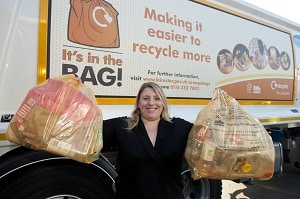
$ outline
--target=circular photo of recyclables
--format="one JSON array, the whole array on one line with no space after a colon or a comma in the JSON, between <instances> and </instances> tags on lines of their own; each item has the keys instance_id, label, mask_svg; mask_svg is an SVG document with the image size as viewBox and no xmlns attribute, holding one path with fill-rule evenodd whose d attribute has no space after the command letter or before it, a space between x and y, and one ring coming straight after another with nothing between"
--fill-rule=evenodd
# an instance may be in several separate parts
<instances>
[{"instance_id":1,"label":"circular photo of recyclables","mask_svg":"<svg viewBox=\"0 0 300 199\"><path fill-rule=\"evenodd\" d=\"M273 70L277 70L280 66L280 56L279 52L276 47L272 46L268 49L268 53L269 59L268 57L268 62L270 66Z\"/></svg>"},{"instance_id":2,"label":"circular photo of recyclables","mask_svg":"<svg viewBox=\"0 0 300 199\"><path fill-rule=\"evenodd\" d=\"M219 51L217 58L217 62L219 70L224 74L229 74L233 69L232 54L229 50L225 49L221 49L223 50Z\"/></svg>"},{"instance_id":3,"label":"circular photo of recyclables","mask_svg":"<svg viewBox=\"0 0 300 199\"><path fill-rule=\"evenodd\" d=\"M254 67L260 70L265 68L267 66L268 62L268 54L266 45L264 44L262 40L257 38L253 38L250 42L249 47L249 53L250 59Z\"/></svg>"},{"instance_id":4,"label":"circular photo of recyclables","mask_svg":"<svg viewBox=\"0 0 300 199\"><path fill-rule=\"evenodd\" d=\"M245 45L241 44L237 44L234 48L233 53L233 63L236 68L241 71L246 71L249 67L251 63L251 61L249 57L249 51Z\"/></svg>"},{"instance_id":5,"label":"circular photo of recyclables","mask_svg":"<svg viewBox=\"0 0 300 199\"><path fill-rule=\"evenodd\" d=\"M283 51L280 56L280 60L281 66L284 70L288 70L290 67L290 58L287 52Z\"/></svg>"}]
</instances>

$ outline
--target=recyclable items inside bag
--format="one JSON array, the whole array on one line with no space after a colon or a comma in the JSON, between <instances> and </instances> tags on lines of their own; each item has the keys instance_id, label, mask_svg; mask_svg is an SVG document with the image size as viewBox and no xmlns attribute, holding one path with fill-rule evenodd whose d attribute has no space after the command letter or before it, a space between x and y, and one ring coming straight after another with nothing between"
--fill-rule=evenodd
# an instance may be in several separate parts
<instances>
[{"instance_id":1,"label":"recyclable items inside bag","mask_svg":"<svg viewBox=\"0 0 300 199\"><path fill-rule=\"evenodd\" d=\"M273 143L271 137L261 123L255 118L244 110L235 99L222 90L216 89L211 100L199 113L190 132L185 152L185 157L188 163L193 179L207 178L216 179L226 179L231 180L243 178L252 178L260 180L268 180L273 176L274 170L275 153Z\"/></svg>"},{"instance_id":2,"label":"recyclable items inside bag","mask_svg":"<svg viewBox=\"0 0 300 199\"><path fill-rule=\"evenodd\" d=\"M23 146L37 150L44 150L59 155L71 158L80 162L89 163L98 159L102 145L102 113L96 102L93 92L78 79L73 75L69 74L56 77L50 78L41 84L34 87L30 90L10 122L6 135L7 139L12 142Z\"/></svg>"}]
</instances>

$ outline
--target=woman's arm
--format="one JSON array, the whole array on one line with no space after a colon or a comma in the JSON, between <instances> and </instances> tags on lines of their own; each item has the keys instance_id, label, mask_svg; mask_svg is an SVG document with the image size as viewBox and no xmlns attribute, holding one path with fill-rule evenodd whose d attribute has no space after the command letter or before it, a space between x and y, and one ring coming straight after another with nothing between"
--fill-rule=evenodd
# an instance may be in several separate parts
<instances>
[{"instance_id":1,"label":"woman's arm","mask_svg":"<svg viewBox=\"0 0 300 199\"><path fill-rule=\"evenodd\" d=\"M103 120L103 130L102 128L103 136L103 147L101 151L103 152L112 151L116 150L115 141L115 132L116 122L117 118L112 118L114 119Z\"/></svg>"}]
</instances>

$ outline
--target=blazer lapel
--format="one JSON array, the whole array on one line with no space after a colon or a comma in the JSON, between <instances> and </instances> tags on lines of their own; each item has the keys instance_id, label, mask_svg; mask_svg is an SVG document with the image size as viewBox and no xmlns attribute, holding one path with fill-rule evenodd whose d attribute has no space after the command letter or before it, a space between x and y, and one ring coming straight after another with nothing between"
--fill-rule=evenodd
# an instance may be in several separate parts
<instances>
[{"instance_id":1,"label":"blazer lapel","mask_svg":"<svg viewBox=\"0 0 300 199\"><path fill-rule=\"evenodd\" d=\"M158 125L158 130L155 145L154 147L153 146L148 135L144 125L142 121L141 120L137 126L136 131L134 132L139 138L147 147L148 148L157 148L158 150L160 145L161 146L162 145L164 140L167 135L168 131L168 127L169 127L168 123L162 119L161 119ZM171 133L170 131L169 133Z\"/></svg>"},{"instance_id":2,"label":"blazer lapel","mask_svg":"<svg viewBox=\"0 0 300 199\"><path fill-rule=\"evenodd\" d=\"M158 131L156 141L155 148L159 150L160 148L160 146L162 146L165 139L168 135L168 133L172 133L168 131L169 126L167 122L165 120L161 119L158 126Z\"/></svg>"},{"instance_id":3,"label":"blazer lapel","mask_svg":"<svg viewBox=\"0 0 300 199\"><path fill-rule=\"evenodd\" d=\"M153 147L151 142L148 136L145 128L142 122L140 121L137 127L135 132L132 133L136 134L134 136L136 139L137 143L152 160L160 167L166 172L170 174L170 176L173 176L174 178L174 174L170 168L161 156L157 150ZM160 135L158 137L159 142L162 142L165 137L167 130L168 126L166 122L160 122L158 130Z\"/></svg>"},{"instance_id":4,"label":"blazer lapel","mask_svg":"<svg viewBox=\"0 0 300 199\"><path fill-rule=\"evenodd\" d=\"M149 149L153 148L153 146L149 138L146 130L144 125L142 121L141 120L138 124L134 133L136 134L139 139L143 144L143 145Z\"/></svg>"}]
</instances>

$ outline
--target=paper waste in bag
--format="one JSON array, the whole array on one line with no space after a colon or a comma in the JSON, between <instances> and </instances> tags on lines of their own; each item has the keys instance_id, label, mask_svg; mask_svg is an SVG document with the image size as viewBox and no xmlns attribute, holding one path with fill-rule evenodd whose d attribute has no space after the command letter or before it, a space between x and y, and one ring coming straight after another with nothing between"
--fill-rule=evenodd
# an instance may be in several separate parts
<instances>
[{"instance_id":1,"label":"paper waste in bag","mask_svg":"<svg viewBox=\"0 0 300 199\"><path fill-rule=\"evenodd\" d=\"M93 92L78 79L73 75L64 75L51 78L41 84L36 86L30 90L21 105L12 119L9 125L6 135L7 139L12 142L26 147L38 150L44 150L59 155L69 157L80 162L89 163L99 158L99 154L102 147L102 113L96 102Z\"/></svg>"}]
</instances>

